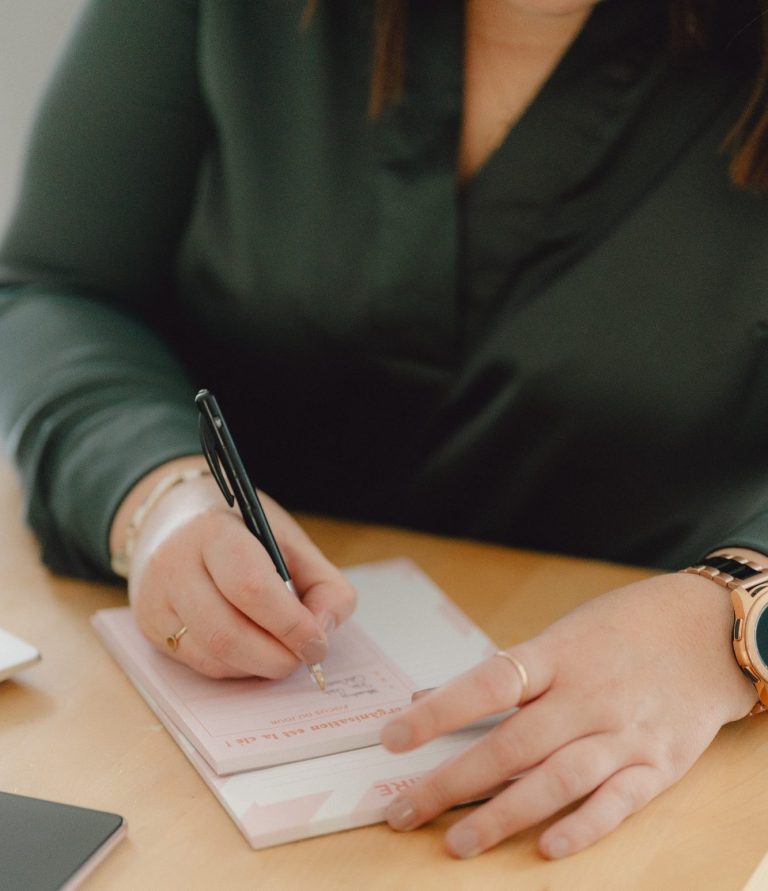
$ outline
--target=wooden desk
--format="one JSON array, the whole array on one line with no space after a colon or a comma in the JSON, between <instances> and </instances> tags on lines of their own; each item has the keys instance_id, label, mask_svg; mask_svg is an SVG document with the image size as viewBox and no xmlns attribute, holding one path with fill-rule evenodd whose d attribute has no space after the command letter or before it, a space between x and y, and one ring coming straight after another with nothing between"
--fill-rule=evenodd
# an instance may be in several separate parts
<instances>
[{"instance_id":1,"label":"wooden desk","mask_svg":"<svg viewBox=\"0 0 768 891\"><path fill-rule=\"evenodd\" d=\"M21 499L7 466L0 464L0 624L35 643L45 654L42 663L0 686L0 789L115 811L128 818L129 836L93 876L88 887L94 891L263 888L272 891L391 891L395 889L559 889L563 891L693 889L732 891L768 887L765 867L758 868L768 845L768 717L728 726L685 779L592 849L554 864L543 861L535 850L536 831L527 832L472 861L456 862L444 854L441 839L453 813L406 837L379 825L255 853L92 633L87 619L96 609L124 603L121 590L52 577L39 563L35 542L20 522ZM643 577L642 570L541 555L390 530L308 518L305 525L327 554L342 566L406 553L415 560L502 646L523 638L577 603L606 589Z\"/></svg>"}]
</instances>

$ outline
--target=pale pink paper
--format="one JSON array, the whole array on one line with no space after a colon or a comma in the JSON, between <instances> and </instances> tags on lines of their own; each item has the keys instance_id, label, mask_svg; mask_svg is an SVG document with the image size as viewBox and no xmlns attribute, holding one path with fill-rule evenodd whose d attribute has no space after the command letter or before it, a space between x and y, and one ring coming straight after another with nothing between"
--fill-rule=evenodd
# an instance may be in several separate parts
<instances>
[{"instance_id":1,"label":"pale pink paper","mask_svg":"<svg viewBox=\"0 0 768 891\"><path fill-rule=\"evenodd\" d=\"M139 632L128 607L97 612L94 623L115 657L131 675L135 675L217 773L224 774L288 762L374 744L386 719L409 705L415 685L353 620L334 633L329 656L323 665L327 686L324 692L318 690L307 671L302 668L285 680L271 681L258 679L216 680L206 678L155 650Z\"/></svg>"}]
</instances>

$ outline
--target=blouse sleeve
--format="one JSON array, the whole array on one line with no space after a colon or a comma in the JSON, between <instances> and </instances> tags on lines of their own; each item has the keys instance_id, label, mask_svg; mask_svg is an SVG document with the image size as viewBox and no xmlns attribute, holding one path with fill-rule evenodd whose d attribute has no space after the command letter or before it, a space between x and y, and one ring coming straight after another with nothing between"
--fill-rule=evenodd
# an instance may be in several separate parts
<instances>
[{"instance_id":1,"label":"blouse sleeve","mask_svg":"<svg viewBox=\"0 0 768 891\"><path fill-rule=\"evenodd\" d=\"M41 540L44 560L56 571L90 577L109 575L107 540L111 518L125 492L142 474L168 459L198 451L191 386L184 371L145 320L169 315L162 299L194 195L200 160L210 129L197 81L197 7L191 0L91 0L53 76L33 128L17 208L0 249L0 436L20 472L26 493L28 520Z\"/></svg>"}]
</instances>

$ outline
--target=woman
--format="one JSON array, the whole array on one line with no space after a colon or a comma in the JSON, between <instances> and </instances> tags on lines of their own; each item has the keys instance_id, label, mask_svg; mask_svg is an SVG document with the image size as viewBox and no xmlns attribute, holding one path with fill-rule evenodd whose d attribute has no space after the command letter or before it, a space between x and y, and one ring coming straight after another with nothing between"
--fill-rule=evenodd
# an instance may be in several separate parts
<instances>
[{"instance_id":1,"label":"woman","mask_svg":"<svg viewBox=\"0 0 768 891\"><path fill-rule=\"evenodd\" d=\"M209 676L281 676L325 656L330 631L353 610L354 593L278 504L264 499L303 602L288 598L269 561L204 473L191 397L199 385L216 390L260 486L289 506L677 570L726 549L737 574L768 566L765 297L768 220L759 188L767 183L760 2L711 3L705 14L684 0L478 0L424 3L326 3L114 0L90 5L49 89L32 141L18 209L3 246L0 339L2 429L28 489L28 516L54 570L88 576L125 573L136 619L149 640ZM451 826L446 845L454 856L470 857L582 798L585 802L541 833L541 853L556 858L590 845L684 774L724 723L749 713L757 694L733 657L727 575L712 566L709 577L673 571L597 598L530 640L421 699L384 729L384 745L401 751L491 711L523 706L458 761L426 778L390 807L390 824L407 830L525 770L527 775ZM378 23L375 74L370 77L374 17Z\"/></svg>"}]
</instances>

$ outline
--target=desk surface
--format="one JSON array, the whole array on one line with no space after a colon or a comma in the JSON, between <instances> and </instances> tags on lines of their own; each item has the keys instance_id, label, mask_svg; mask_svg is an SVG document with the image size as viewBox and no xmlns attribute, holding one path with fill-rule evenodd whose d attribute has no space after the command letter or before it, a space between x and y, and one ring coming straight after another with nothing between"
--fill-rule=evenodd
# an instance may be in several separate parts
<instances>
[{"instance_id":1,"label":"desk surface","mask_svg":"<svg viewBox=\"0 0 768 891\"><path fill-rule=\"evenodd\" d=\"M472 861L456 862L444 853L441 839L453 813L406 837L376 825L255 853L92 633L88 620L94 610L125 603L120 589L52 577L40 564L35 542L20 521L21 502L14 478L0 461L0 625L34 643L43 651L43 661L0 687L0 789L114 811L126 816L130 834L91 878L88 889L116 891L143 889L267 888L279 891L442 889L543 889L574 891L701 888L734 891L768 887L762 859L768 847L768 718L762 717L726 727L690 774L592 849L554 864L543 861L536 852L534 831L527 832ZM414 558L457 603L503 647L528 636L572 606L604 590L645 576L646 571L340 522L305 518L306 527L326 553L341 566L399 555Z\"/></svg>"}]
</instances>

